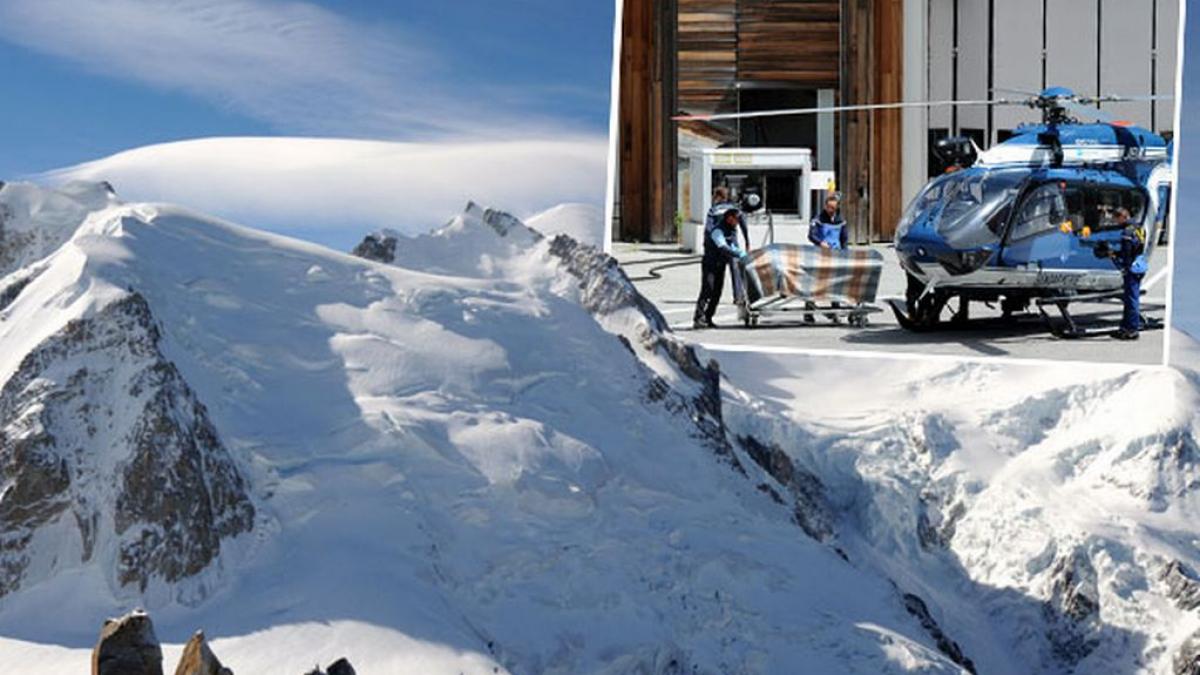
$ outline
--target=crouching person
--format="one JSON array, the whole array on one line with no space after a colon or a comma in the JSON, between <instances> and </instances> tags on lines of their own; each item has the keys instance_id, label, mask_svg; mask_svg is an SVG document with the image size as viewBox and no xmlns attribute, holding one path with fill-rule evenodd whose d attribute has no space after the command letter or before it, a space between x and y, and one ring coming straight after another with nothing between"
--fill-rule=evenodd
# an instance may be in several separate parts
<instances>
[{"instance_id":1,"label":"crouching person","mask_svg":"<svg viewBox=\"0 0 1200 675\"><path fill-rule=\"evenodd\" d=\"M737 245L736 233L741 221L741 213L736 207L730 207L723 212L713 227L707 229L705 234L701 270L702 274L700 294L696 306L693 319L693 328L698 329L715 327L713 320L723 289L726 268L731 266L731 261L744 262L748 257L747 253ZM740 266L733 265L736 274Z\"/></svg>"}]
</instances>

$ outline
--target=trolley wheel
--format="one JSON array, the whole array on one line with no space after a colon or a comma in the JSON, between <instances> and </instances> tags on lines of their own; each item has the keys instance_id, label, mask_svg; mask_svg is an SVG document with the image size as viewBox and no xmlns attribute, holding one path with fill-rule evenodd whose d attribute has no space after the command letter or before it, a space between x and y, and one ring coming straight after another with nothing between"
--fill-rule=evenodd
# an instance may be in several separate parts
<instances>
[{"instance_id":1,"label":"trolley wheel","mask_svg":"<svg viewBox=\"0 0 1200 675\"><path fill-rule=\"evenodd\" d=\"M750 325L755 327L758 325L759 321L759 317L756 315L752 315L749 320L750 321Z\"/></svg>"},{"instance_id":2,"label":"trolley wheel","mask_svg":"<svg viewBox=\"0 0 1200 675\"><path fill-rule=\"evenodd\" d=\"M748 312L743 314L741 318L743 323L746 328L750 328L752 324L752 316Z\"/></svg>"}]
</instances>

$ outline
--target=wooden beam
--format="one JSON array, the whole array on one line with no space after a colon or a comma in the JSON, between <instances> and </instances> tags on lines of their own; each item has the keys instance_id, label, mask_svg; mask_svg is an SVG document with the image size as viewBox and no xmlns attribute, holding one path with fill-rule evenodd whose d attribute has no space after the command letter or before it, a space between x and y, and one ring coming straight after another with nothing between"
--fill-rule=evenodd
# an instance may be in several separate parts
<instances>
[{"instance_id":1,"label":"wooden beam","mask_svg":"<svg viewBox=\"0 0 1200 675\"><path fill-rule=\"evenodd\" d=\"M898 110L885 110L876 112L873 128L872 184L875 197L872 210L872 240L877 241L891 240L902 209L902 113ZM876 99L880 102L894 102L903 100L903 0L875 0L873 41L874 75L876 82Z\"/></svg>"},{"instance_id":2,"label":"wooden beam","mask_svg":"<svg viewBox=\"0 0 1200 675\"><path fill-rule=\"evenodd\" d=\"M850 229L852 243L866 243L871 241L871 207L873 200L871 185L871 125L873 118L869 112L851 112L840 116L840 130L838 184L844 198L842 208ZM874 102L871 50L872 13L869 0L843 0L842 11L841 102L846 105L864 104Z\"/></svg>"},{"instance_id":3,"label":"wooden beam","mask_svg":"<svg viewBox=\"0 0 1200 675\"><path fill-rule=\"evenodd\" d=\"M620 66L621 70L619 117L619 214L621 238L628 241L657 242L675 241L676 236L674 222L676 181L675 174L677 140L672 117L675 113L676 33L676 0L624 0Z\"/></svg>"}]
</instances>

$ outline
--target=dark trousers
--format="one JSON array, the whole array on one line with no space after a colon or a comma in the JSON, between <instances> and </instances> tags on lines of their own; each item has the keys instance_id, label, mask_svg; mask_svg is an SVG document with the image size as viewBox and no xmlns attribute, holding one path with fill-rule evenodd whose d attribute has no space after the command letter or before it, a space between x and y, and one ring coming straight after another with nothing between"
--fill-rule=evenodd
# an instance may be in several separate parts
<instances>
[{"instance_id":1,"label":"dark trousers","mask_svg":"<svg viewBox=\"0 0 1200 675\"><path fill-rule=\"evenodd\" d=\"M1142 321L1140 313L1140 287L1144 275L1125 272L1123 276L1123 294L1122 298L1124 307L1121 325L1121 329L1127 332L1138 332L1142 327Z\"/></svg>"},{"instance_id":2,"label":"dark trousers","mask_svg":"<svg viewBox=\"0 0 1200 675\"><path fill-rule=\"evenodd\" d=\"M710 322L716 312L723 289L726 269L729 263L724 259L719 257L706 255L703 259L701 267L702 272L701 287L694 314L694 320Z\"/></svg>"}]
</instances>

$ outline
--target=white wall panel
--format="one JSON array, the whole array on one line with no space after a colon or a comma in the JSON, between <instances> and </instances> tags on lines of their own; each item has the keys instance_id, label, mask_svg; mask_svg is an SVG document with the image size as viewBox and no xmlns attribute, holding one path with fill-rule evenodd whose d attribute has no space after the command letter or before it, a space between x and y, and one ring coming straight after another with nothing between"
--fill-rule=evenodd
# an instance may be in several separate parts
<instances>
[{"instance_id":1,"label":"white wall panel","mask_svg":"<svg viewBox=\"0 0 1200 675\"><path fill-rule=\"evenodd\" d=\"M994 4L994 83L997 88L1005 87L1038 93L1043 88L1042 77L1043 0L999 0ZM994 125L996 129L1011 129L1023 122L1038 122L1040 116L1026 107L998 106L994 112ZM995 96L1012 98L1019 95L999 90Z\"/></svg>"},{"instance_id":2,"label":"white wall panel","mask_svg":"<svg viewBox=\"0 0 1200 675\"><path fill-rule=\"evenodd\" d=\"M953 16L955 0L929 0L929 11L928 50L929 60L928 89L927 100L950 100L953 96L952 76L953 72L953 51L954 47ZM930 128L951 128L951 109L947 107L931 108L929 120Z\"/></svg>"},{"instance_id":3,"label":"white wall panel","mask_svg":"<svg viewBox=\"0 0 1200 675\"><path fill-rule=\"evenodd\" d=\"M1080 95L1095 95L1097 75L1098 0L1047 0L1047 86L1062 86L1070 88ZM1137 2L1142 0L1121 0Z\"/></svg>"},{"instance_id":4,"label":"white wall panel","mask_svg":"<svg viewBox=\"0 0 1200 675\"><path fill-rule=\"evenodd\" d=\"M1183 0L1158 0L1157 5L1158 36L1157 57L1157 93L1161 95L1175 95L1176 74L1180 66L1178 46L1180 23L1180 4ZM1175 101L1160 101L1155 103L1156 131L1162 131L1174 128ZM1193 59L1193 63L1200 62L1200 59Z\"/></svg>"},{"instance_id":5,"label":"white wall panel","mask_svg":"<svg viewBox=\"0 0 1200 675\"><path fill-rule=\"evenodd\" d=\"M1153 0L1102 0L1100 27L1101 93L1131 96L1147 96L1151 94L1152 66ZM1151 127L1150 102L1128 102L1102 105L1103 109L1122 119L1147 128Z\"/></svg>"},{"instance_id":6,"label":"white wall panel","mask_svg":"<svg viewBox=\"0 0 1200 675\"><path fill-rule=\"evenodd\" d=\"M958 98L966 100L988 99L988 0L959 0ZM964 106L959 109L959 129L974 128L987 130L987 111L985 106Z\"/></svg>"}]
</instances>

